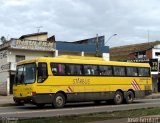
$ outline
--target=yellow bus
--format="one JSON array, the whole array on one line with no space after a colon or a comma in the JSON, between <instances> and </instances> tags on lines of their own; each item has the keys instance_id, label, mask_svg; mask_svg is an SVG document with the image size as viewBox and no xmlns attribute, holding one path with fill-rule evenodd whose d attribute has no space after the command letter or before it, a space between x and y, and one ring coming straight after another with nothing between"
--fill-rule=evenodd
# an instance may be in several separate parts
<instances>
[{"instance_id":1,"label":"yellow bus","mask_svg":"<svg viewBox=\"0 0 160 123\"><path fill-rule=\"evenodd\" d=\"M52 104L56 108L61 108L68 102L94 101L94 102L98 103L102 101L112 100L115 104L128 103L132 103L135 98L141 98L151 94L152 92L152 81L150 72L150 68L149 64L145 63L132 63L124 62L106 61L101 58L92 57L74 56L60 56L58 57L45 57L35 58L28 60L21 61L17 65L17 69L16 73L15 82L13 86L13 98L16 103L21 104L30 103L34 104L39 107L43 107L46 104Z\"/></svg>"}]
</instances>

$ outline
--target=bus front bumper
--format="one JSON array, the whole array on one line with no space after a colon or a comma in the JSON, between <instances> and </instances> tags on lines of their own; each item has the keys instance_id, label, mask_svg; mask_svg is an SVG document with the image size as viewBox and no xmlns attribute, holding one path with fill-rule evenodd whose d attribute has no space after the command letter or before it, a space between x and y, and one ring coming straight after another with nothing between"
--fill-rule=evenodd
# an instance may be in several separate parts
<instances>
[{"instance_id":1,"label":"bus front bumper","mask_svg":"<svg viewBox=\"0 0 160 123\"><path fill-rule=\"evenodd\" d=\"M53 102L53 100L54 94L50 94L44 95L45 94L41 95L30 96L24 97L13 97L13 99L15 102L16 104L18 102L26 104L28 103L33 104L47 104L48 103L49 104Z\"/></svg>"}]
</instances>

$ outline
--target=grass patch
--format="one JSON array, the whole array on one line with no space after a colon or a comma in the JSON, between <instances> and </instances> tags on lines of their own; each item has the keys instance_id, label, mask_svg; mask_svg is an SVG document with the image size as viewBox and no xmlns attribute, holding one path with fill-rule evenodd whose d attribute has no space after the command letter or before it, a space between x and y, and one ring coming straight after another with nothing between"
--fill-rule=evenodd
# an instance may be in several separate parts
<instances>
[{"instance_id":1,"label":"grass patch","mask_svg":"<svg viewBox=\"0 0 160 123\"><path fill-rule=\"evenodd\" d=\"M97 113L89 114L78 115L66 116L61 116L45 118L25 119L27 120L19 120L18 123L82 123L86 122L97 121L113 119L127 118L130 117L128 118L135 117L140 117L150 115L156 115L160 114L160 108L149 108L147 109L140 109L125 111L108 112Z\"/></svg>"}]
</instances>

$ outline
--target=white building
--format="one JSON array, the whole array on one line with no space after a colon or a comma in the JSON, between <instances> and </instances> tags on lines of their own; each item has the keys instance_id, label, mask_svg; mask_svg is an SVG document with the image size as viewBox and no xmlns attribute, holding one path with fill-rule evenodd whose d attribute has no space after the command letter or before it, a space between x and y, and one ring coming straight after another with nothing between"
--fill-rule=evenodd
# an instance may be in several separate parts
<instances>
[{"instance_id":1,"label":"white building","mask_svg":"<svg viewBox=\"0 0 160 123\"><path fill-rule=\"evenodd\" d=\"M35 40L25 39L27 37L28 39L29 35L25 35L23 38L17 39L12 39L8 42L4 43L5 44L0 45L0 95L9 95L12 91L12 87L14 80L15 73L16 67L16 62L27 59L35 57L43 57L41 56L48 57L53 57L54 55L54 42L52 41L42 41L40 40L41 38L39 37L39 41ZM40 34L42 37L42 38L44 37ZM45 33L44 35L46 35Z\"/></svg>"}]
</instances>

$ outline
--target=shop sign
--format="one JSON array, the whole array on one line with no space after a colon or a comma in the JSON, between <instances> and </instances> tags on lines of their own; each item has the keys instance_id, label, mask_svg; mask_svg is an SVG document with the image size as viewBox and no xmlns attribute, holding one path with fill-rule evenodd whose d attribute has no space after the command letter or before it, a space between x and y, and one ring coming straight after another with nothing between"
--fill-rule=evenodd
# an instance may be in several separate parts
<instances>
[{"instance_id":1,"label":"shop sign","mask_svg":"<svg viewBox=\"0 0 160 123\"><path fill-rule=\"evenodd\" d=\"M158 65L159 67L158 63L158 59L135 59L133 60L127 60L127 62L131 62L144 63L149 63L151 68L151 72L158 72L159 70L159 68Z\"/></svg>"},{"instance_id":2,"label":"shop sign","mask_svg":"<svg viewBox=\"0 0 160 123\"><path fill-rule=\"evenodd\" d=\"M49 51L47 50L52 51L53 51L53 47L54 49L53 45L54 47L53 42L42 41L30 40L18 40L20 39L16 40L14 48L15 46L15 48L26 49L40 50L44 50Z\"/></svg>"},{"instance_id":3,"label":"shop sign","mask_svg":"<svg viewBox=\"0 0 160 123\"><path fill-rule=\"evenodd\" d=\"M158 72L159 71L158 64L158 59L150 59L149 62L151 69L152 72Z\"/></svg>"}]
</instances>

